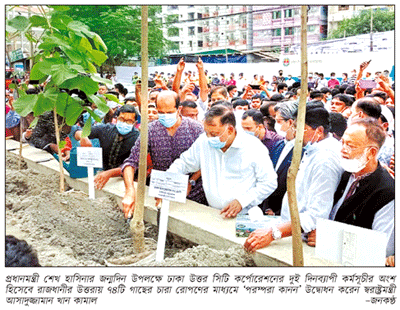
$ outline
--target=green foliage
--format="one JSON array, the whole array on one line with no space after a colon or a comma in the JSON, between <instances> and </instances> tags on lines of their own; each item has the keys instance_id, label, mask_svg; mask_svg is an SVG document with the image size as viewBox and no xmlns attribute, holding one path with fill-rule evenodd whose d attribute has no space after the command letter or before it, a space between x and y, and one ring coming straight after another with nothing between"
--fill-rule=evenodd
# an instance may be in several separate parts
<instances>
[{"instance_id":1,"label":"green foliage","mask_svg":"<svg viewBox=\"0 0 400 310\"><path fill-rule=\"evenodd\" d=\"M328 39L342 38L344 36L353 36L362 34L366 34L370 33L371 29L371 9L366 9L351 18L345 19L339 23L338 28L330 32L328 36ZM375 11L372 11L373 23L372 32L381 32L390 31L395 29L395 19L394 12L390 11L382 10L379 9Z\"/></svg>"},{"instance_id":2,"label":"green foliage","mask_svg":"<svg viewBox=\"0 0 400 310\"><path fill-rule=\"evenodd\" d=\"M30 74L30 80L37 80L41 83L48 80L43 93L27 95L22 90L20 96L14 103L15 111L24 117L31 112L36 116L55 109L57 113L64 118L67 125L74 125L82 112L88 110L83 100L69 95L69 91L76 89L83 91L90 102L94 103L104 112L109 111L105 99L94 95L98 90L98 83L112 83L108 80L102 79L94 75L97 71L96 66L102 65L107 59L107 47L100 36L96 33L91 31L88 26L72 17L68 6L50 6L51 10L47 13L41 9L42 15L34 15L29 18L18 16L6 21L7 28L6 32L8 36L24 34L31 42L37 41L39 51L34 57L35 62ZM43 29L43 33L40 39L34 38L30 31L32 27L38 27ZM84 134L90 133L90 125L85 125Z\"/></svg>"},{"instance_id":3,"label":"green foliage","mask_svg":"<svg viewBox=\"0 0 400 310\"><path fill-rule=\"evenodd\" d=\"M96 30L99 36L98 38L92 38L97 48L101 50L105 46L109 47L106 51L108 58L105 63L111 66L118 66L134 57L140 56L141 48L141 6L113 5L75 5L70 7L69 16L75 20L78 20ZM161 6L149 6L148 43L149 57L162 57L166 52L170 42L164 38L162 30L162 21L155 15L161 12ZM96 41L100 38L105 42Z\"/></svg>"}]
</instances>

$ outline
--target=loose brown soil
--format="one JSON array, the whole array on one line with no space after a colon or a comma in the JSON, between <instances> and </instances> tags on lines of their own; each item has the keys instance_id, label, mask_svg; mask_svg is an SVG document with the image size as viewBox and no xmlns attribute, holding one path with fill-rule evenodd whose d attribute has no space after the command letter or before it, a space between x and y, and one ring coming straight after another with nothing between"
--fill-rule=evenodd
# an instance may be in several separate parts
<instances>
[{"instance_id":1,"label":"loose brown soil","mask_svg":"<svg viewBox=\"0 0 400 310\"><path fill-rule=\"evenodd\" d=\"M6 154L5 196L6 216L6 233L27 241L36 251L42 266L104 266L108 261L116 262L125 257L135 257L139 260L144 257L133 252L131 231L116 203L112 197L103 197L90 200L84 192L74 190L67 185L64 193L59 193L59 175L45 175L28 168L25 163L18 170L18 158L11 154ZM178 236L168 233L165 251L165 260L161 263L146 263L153 266L252 266L255 265L241 248L233 248L226 251L220 251L204 246L199 246ZM158 233L157 227L145 222L146 251L151 252L155 250Z\"/></svg>"}]
</instances>

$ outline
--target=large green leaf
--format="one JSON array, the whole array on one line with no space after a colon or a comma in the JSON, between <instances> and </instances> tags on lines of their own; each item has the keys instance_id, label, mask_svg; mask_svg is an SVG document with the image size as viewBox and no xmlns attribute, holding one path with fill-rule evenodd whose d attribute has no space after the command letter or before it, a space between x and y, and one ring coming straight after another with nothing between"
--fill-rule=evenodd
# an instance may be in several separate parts
<instances>
[{"instance_id":1,"label":"large green leaf","mask_svg":"<svg viewBox=\"0 0 400 310\"><path fill-rule=\"evenodd\" d=\"M71 66L70 64L70 68L76 70L77 72L84 73L85 71L85 69L80 65L76 64L72 64Z\"/></svg>"},{"instance_id":2,"label":"large green leaf","mask_svg":"<svg viewBox=\"0 0 400 310\"><path fill-rule=\"evenodd\" d=\"M32 27L39 27L48 28L48 26L47 19L41 16L38 15L34 15L29 18L29 19L31 23Z\"/></svg>"},{"instance_id":3,"label":"large green leaf","mask_svg":"<svg viewBox=\"0 0 400 310\"><path fill-rule=\"evenodd\" d=\"M102 120L101 119L93 110L87 107L86 106L86 110L90 115L96 122L101 123ZM90 120L90 117L89 118Z\"/></svg>"},{"instance_id":4,"label":"large green leaf","mask_svg":"<svg viewBox=\"0 0 400 310\"><path fill-rule=\"evenodd\" d=\"M63 117L65 117L65 113L67 105L67 102L70 96L66 93L59 93L55 104L56 106L56 112Z\"/></svg>"},{"instance_id":5,"label":"large green leaf","mask_svg":"<svg viewBox=\"0 0 400 310\"><path fill-rule=\"evenodd\" d=\"M82 37L80 41L80 44L79 44L84 50L91 51L93 50L92 46L88 39L86 37Z\"/></svg>"},{"instance_id":6,"label":"large green leaf","mask_svg":"<svg viewBox=\"0 0 400 310\"><path fill-rule=\"evenodd\" d=\"M63 14L53 14L50 21L51 25L56 28L60 30L67 30L67 26L73 19L70 17Z\"/></svg>"},{"instance_id":7,"label":"large green leaf","mask_svg":"<svg viewBox=\"0 0 400 310\"><path fill-rule=\"evenodd\" d=\"M80 105L80 100L75 98L69 97L67 102L66 113L65 111L66 124L70 126L73 126L76 122L78 118L83 111L83 108L81 104Z\"/></svg>"},{"instance_id":8,"label":"large green leaf","mask_svg":"<svg viewBox=\"0 0 400 310\"><path fill-rule=\"evenodd\" d=\"M46 58L43 60L38 62L34 65L30 74L31 79L35 80L39 80L44 77L53 73L54 69L53 68L54 65L58 65L63 64L64 60L62 58L58 57L54 57L52 58Z\"/></svg>"},{"instance_id":9,"label":"large green leaf","mask_svg":"<svg viewBox=\"0 0 400 310\"><path fill-rule=\"evenodd\" d=\"M72 30L75 34L82 37L86 35L90 37L94 36L93 35L89 29L89 27L83 23L79 21L72 21L67 25L68 29Z\"/></svg>"},{"instance_id":10,"label":"large green leaf","mask_svg":"<svg viewBox=\"0 0 400 310\"><path fill-rule=\"evenodd\" d=\"M100 50L100 48L103 49L104 52L107 52L107 47L106 45L103 41L101 37L97 34L95 34L93 38L93 40L97 49Z\"/></svg>"},{"instance_id":11,"label":"large green leaf","mask_svg":"<svg viewBox=\"0 0 400 310\"><path fill-rule=\"evenodd\" d=\"M67 80L59 86L61 87L59 88L66 88L71 90L74 89L78 89L84 92L88 96L95 94L98 90L98 84L89 77L88 76L78 75L77 77Z\"/></svg>"},{"instance_id":12,"label":"large green leaf","mask_svg":"<svg viewBox=\"0 0 400 310\"><path fill-rule=\"evenodd\" d=\"M83 62L85 56L75 49L68 47L69 48L64 47L60 47L65 54L71 61L71 62L80 64L81 63Z\"/></svg>"},{"instance_id":13,"label":"large green leaf","mask_svg":"<svg viewBox=\"0 0 400 310\"><path fill-rule=\"evenodd\" d=\"M51 77L54 82L54 83L59 85L63 83L65 81L69 79L71 79L77 76L78 76L78 74L75 70L71 70L69 66L65 64L58 64L52 66L52 77Z\"/></svg>"},{"instance_id":14,"label":"large green leaf","mask_svg":"<svg viewBox=\"0 0 400 310\"><path fill-rule=\"evenodd\" d=\"M40 93L38 96L38 99L34 107L33 108L34 115L35 117L43 114L44 112L53 110L55 101L51 100L49 99L51 98L46 97L44 93Z\"/></svg>"},{"instance_id":15,"label":"large green leaf","mask_svg":"<svg viewBox=\"0 0 400 310\"><path fill-rule=\"evenodd\" d=\"M110 85L112 84L112 81L109 79L102 78L96 75L92 75L92 79L97 82Z\"/></svg>"},{"instance_id":16,"label":"large green leaf","mask_svg":"<svg viewBox=\"0 0 400 310\"><path fill-rule=\"evenodd\" d=\"M91 126L92 120L90 116L85 122L82 132L82 137L88 137L90 135L91 131Z\"/></svg>"},{"instance_id":17,"label":"large green leaf","mask_svg":"<svg viewBox=\"0 0 400 310\"><path fill-rule=\"evenodd\" d=\"M93 74L97 73L97 70L95 66L89 61L85 63L87 63L87 69L89 73Z\"/></svg>"},{"instance_id":18,"label":"large green leaf","mask_svg":"<svg viewBox=\"0 0 400 310\"><path fill-rule=\"evenodd\" d=\"M46 74L42 72L41 67L44 65L42 64L44 63L40 62L38 63L37 63L33 66L31 71L30 74L30 79L34 80L38 80L46 76Z\"/></svg>"},{"instance_id":19,"label":"large green leaf","mask_svg":"<svg viewBox=\"0 0 400 310\"><path fill-rule=\"evenodd\" d=\"M93 102L99 110L105 113L107 113L109 111L109 107L107 106L106 101L102 98L96 95L90 95L92 96L88 96L89 101Z\"/></svg>"},{"instance_id":20,"label":"large green leaf","mask_svg":"<svg viewBox=\"0 0 400 310\"><path fill-rule=\"evenodd\" d=\"M13 105L15 109L15 110L20 116L25 117L31 112L33 111L33 107L34 107L38 99L38 95L34 94L30 94L32 95L25 95L21 96L16 100L14 101Z\"/></svg>"},{"instance_id":21,"label":"large green leaf","mask_svg":"<svg viewBox=\"0 0 400 310\"><path fill-rule=\"evenodd\" d=\"M28 18L19 15L8 21L7 24L12 27L19 31L25 31L28 27L30 23Z\"/></svg>"},{"instance_id":22,"label":"large green leaf","mask_svg":"<svg viewBox=\"0 0 400 310\"><path fill-rule=\"evenodd\" d=\"M92 50L88 53L92 56L91 57L95 63L95 64L99 66L104 63L107 59L108 58L106 54L103 52L96 50Z\"/></svg>"},{"instance_id":23,"label":"large green leaf","mask_svg":"<svg viewBox=\"0 0 400 310\"><path fill-rule=\"evenodd\" d=\"M115 102L120 103L119 99L114 95L112 94L104 94L104 95L107 99Z\"/></svg>"},{"instance_id":24,"label":"large green leaf","mask_svg":"<svg viewBox=\"0 0 400 310\"><path fill-rule=\"evenodd\" d=\"M98 104L106 104L105 100L102 98L96 95L91 95L87 96L90 102L94 103L97 107Z\"/></svg>"}]
</instances>

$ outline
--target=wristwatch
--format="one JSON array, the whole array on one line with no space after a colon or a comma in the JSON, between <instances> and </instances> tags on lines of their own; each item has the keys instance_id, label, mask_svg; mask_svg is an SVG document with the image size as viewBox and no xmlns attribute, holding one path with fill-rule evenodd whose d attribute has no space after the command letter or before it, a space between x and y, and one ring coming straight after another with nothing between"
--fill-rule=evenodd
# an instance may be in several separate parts
<instances>
[{"instance_id":1,"label":"wristwatch","mask_svg":"<svg viewBox=\"0 0 400 310\"><path fill-rule=\"evenodd\" d=\"M272 236L274 240L277 240L282 238L282 232L275 226L273 227L272 228Z\"/></svg>"},{"instance_id":2,"label":"wristwatch","mask_svg":"<svg viewBox=\"0 0 400 310\"><path fill-rule=\"evenodd\" d=\"M196 181L194 180L189 180L189 184L193 187L196 185Z\"/></svg>"}]
</instances>

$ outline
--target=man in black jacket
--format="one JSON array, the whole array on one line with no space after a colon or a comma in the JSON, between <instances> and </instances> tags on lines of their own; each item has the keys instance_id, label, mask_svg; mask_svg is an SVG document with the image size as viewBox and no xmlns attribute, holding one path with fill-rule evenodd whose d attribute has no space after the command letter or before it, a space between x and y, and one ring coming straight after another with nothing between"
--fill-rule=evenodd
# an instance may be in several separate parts
<instances>
[{"instance_id":1,"label":"man in black jacket","mask_svg":"<svg viewBox=\"0 0 400 310\"><path fill-rule=\"evenodd\" d=\"M116 124L104 124L100 123L92 127L90 135L86 138L82 137L82 128L72 133L75 139L80 141L80 146L85 147L83 146L91 147L92 145L90 139L99 139L103 157L103 171L95 176L94 182L97 189L102 189L111 177L121 176L121 170L120 166L127 157L128 159L131 149L139 136L139 132L135 127L138 113L136 109L133 105L124 105L120 109Z\"/></svg>"},{"instance_id":2,"label":"man in black jacket","mask_svg":"<svg viewBox=\"0 0 400 310\"><path fill-rule=\"evenodd\" d=\"M342 138L342 165L345 171L334 196L334 204L329 217L332 220L369 229L380 231L386 234L388 238L386 257L394 255L394 199L395 195L394 180L387 171L379 163L377 156L380 148L383 144L385 140L385 133L377 121L370 118L357 120L352 122L345 132ZM308 234L308 245L315 245L315 230Z\"/></svg>"}]
</instances>

